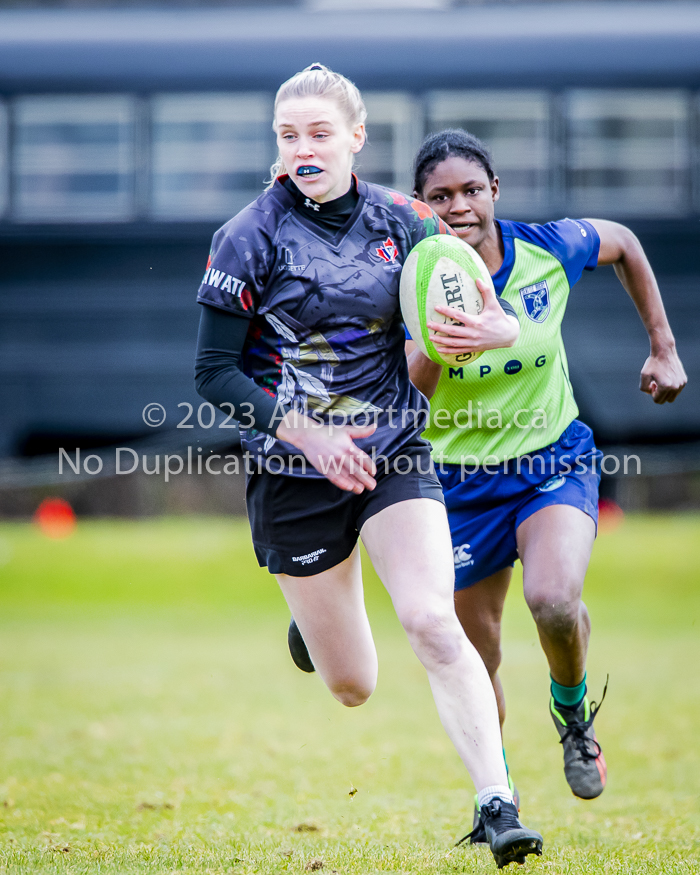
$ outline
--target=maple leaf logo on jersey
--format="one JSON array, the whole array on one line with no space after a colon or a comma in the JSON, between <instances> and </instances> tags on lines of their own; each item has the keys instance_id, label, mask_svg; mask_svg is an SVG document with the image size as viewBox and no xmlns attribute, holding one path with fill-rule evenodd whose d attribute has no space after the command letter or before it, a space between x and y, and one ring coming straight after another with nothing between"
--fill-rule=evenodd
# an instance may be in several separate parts
<instances>
[{"instance_id":1,"label":"maple leaf logo on jersey","mask_svg":"<svg viewBox=\"0 0 700 875\"><path fill-rule=\"evenodd\" d=\"M398 249L390 237L388 237L380 246L375 249L376 253L381 259L387 263L395 263L398 253Z\"/></svg>"}]
</instances>

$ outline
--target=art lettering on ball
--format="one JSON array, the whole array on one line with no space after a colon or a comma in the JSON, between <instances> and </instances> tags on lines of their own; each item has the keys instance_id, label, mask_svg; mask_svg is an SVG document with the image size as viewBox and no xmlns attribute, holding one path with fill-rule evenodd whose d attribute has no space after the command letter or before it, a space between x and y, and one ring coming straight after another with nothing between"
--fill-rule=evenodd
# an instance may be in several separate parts
<instances>
[{"instance_id":1,"label":"art lettering on ball","mask_svg":"<svg viewBox=\"0 0 700 875\"><path fill-rule=\"evenodd\" d=\"M479 315L483 309L483 298L475 282L479 278L493 288L493 282L484 262L475 250L459 238L444 234L429 237L419 242L410 252L403 266L400 282L400 303L405 324L412 338L424 354L434 362L445 365L463 365L474 362L482 352L471 352L454 355L438 353L431 339L427 321L445 324L462 324L441 314L434 309L438 305L448 306L470 315Z\"/></svg>"}]
</instances>

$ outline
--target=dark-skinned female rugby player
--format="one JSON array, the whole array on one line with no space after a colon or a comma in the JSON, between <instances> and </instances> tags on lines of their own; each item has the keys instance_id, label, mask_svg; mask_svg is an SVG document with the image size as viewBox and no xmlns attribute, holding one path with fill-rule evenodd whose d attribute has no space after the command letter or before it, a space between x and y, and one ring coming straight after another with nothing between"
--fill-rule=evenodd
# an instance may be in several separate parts
<instances>
[{"instance_id":1,"label":"dark-skinned female rugby player","mask_svg":"<svg viewBox=\"0 0 700 875\"><path fill-rule=\"evenodd\" d=\"M592 725L598 709L586 696L586 660L591 624L581 593L596 532L600 457L589 428L578 420L560 329L568 294L584 270L612 264L649 334L650 354L642 367L640 387L657 405L673 401L687 382L652 269L634 233L618 223L598 219L564 220L538 225L495 219L494 212L500 186L485 145L462 130L447 130L427 138L415 159L415 195L425 201L458 236L476 249L491 273L497 294L514 306L522 329L512 349L488 350L471 364L457 370L432 363L410 340L407 344L411 379L438 410L466 410L458 427L429 427L423 434L431 441L448 509L456 575L455 607L462 626L484 660L497 696L501 725L505 718L505 699L498 673L501 656L501 616L516 557L523 565L525 599L534 619L551 674L550 713L563 746L565 776L575 796L595 799L604 790L607 768ZM475 337L472 326L445 327L434 323L440 352L454 352ZM463 319L459 311L437 308L454 319Z\"/></svg>"},{"instance_id":2,"label":"dark-skinned female rugby player","mask_svg":"<svg viewBox=\"0 0 700 875\"><path fill-rule=\"evenodd\" d=\"M415 651L426 670L441 721L476 786L488 840L498 866L541 852L541 835L520 825L508 782L501 743L495 694L484 664L460 626L454 607L454 566L442 490L431 465L429 444L419 436L425 420L401 413L426 410L427 402L409 380L398 294L400 267L411 248L427 235L451 232L425 204L352 176L352 164L365 143L365 107L353 83L320 65L313 65L281 85L275 101L274 124L280 156L270 187L215 234L198 300L202 305L196 371L198 392L240 420L242 446L251 461L245 496L257 561L275 575L308 648L312 662L333 695L346 706L360 706L375 689L378 660L364 604L358 538L362 540ZM518 337L518 322L490 295L470 343L485 349L509 346Z\"/></svg>"}]
</instances>

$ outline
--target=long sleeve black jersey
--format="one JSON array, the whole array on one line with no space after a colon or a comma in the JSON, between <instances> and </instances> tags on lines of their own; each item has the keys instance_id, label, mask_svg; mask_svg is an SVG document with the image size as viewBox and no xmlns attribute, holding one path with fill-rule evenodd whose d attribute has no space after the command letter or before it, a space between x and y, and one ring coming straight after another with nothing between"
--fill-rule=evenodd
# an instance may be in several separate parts
<instances>
[{"instance_id":1,"label":"long sleeve black jersey","mask_svg":"<svg viewBox=\"0 0 700 875\"><path fill-rule=\"evenodd\" d=\"M410 383L404 351L404 333L398 298L400 270L408 253L422 238L450 230L425 204L388 189L357 180L358 203L346 222L333 236L324 233L296 207L296 197L279 181L220 229L214 236L209 262L197 297L200 302L250 320L240 364L244 373L274 401L274 416L281 418L287 408L296 407L315 419L360 425L376 421L377 431L358 443L367 453L392 457L411 441L417 440L426 422L427 401ZM242 446L259 457L277 456L283 461L277 467L285 471L286 460L298 451L274 438L275 424L246 421L245 412L240 417ZM305 476L321 476L308 465ZM287 471L298 475L297 467Z\"/></svg>"}]
</instances>

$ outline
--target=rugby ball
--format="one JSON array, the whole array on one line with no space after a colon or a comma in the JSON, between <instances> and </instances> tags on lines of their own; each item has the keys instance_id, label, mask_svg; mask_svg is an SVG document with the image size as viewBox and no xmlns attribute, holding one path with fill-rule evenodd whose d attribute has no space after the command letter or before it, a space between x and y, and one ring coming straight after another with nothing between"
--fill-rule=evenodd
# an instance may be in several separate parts
<instances>
[{"instance_id":1,"label":"rugby ball","mask_svg":"<svg viewBox=\"0 0 700 875\"><path fill-rule=\"evenodd\" d=\"M405 324L412 338L424 354L436 363L450 365L471 363L480 356L482 352L470 352L457 355L443 355L437 352L431 340L427 322L432 321L444 324L461 324L456 320L452 320L436 311L435 305L443 305L458 309L469 315L479 315L483 308L483 298L476 285L476 279L481 279L493 288L491 277L482 259L472 247L455 236L442 234L426 238L418 243L409 253L403 266L400 281L400 304Z\"/></svg>"}]
</instances>

